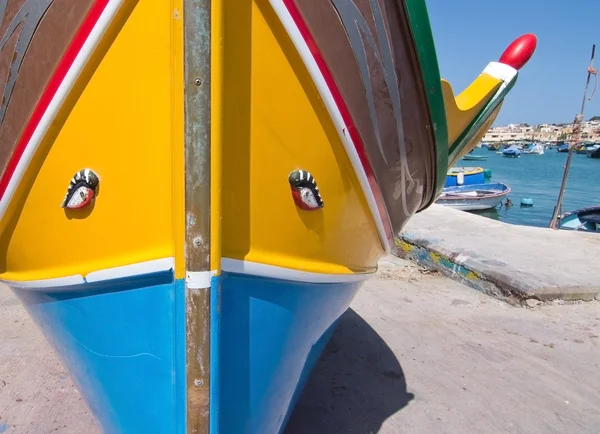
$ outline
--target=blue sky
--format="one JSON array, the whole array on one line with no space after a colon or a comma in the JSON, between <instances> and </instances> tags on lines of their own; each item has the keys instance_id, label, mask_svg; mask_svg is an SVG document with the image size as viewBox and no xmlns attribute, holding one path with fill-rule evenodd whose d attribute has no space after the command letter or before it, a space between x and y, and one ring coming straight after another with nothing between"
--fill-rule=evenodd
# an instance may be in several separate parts
<instances>
[{"instance_id":1,"label":"blue sky","mask_svg":"<svg viewBox=\"0 0 600 434\"><path fill-rule=\"evenodd\" d=\"M600 0L504 0L500 2L488 0L426 0L436 46L441 75L451 83L456 94L462 91L482 70L489 61L496 61L509 43L523 33L535 33L538 39L537 51L528 64L521 70L517 83L506 99L495 125L524 122L531 124L571 122L580 109L592 44L597 44L595 66L600 67ZM585 119L595 115L600 116L600 83L594 100L586 102Z\"/></svg>"}]
</instances>

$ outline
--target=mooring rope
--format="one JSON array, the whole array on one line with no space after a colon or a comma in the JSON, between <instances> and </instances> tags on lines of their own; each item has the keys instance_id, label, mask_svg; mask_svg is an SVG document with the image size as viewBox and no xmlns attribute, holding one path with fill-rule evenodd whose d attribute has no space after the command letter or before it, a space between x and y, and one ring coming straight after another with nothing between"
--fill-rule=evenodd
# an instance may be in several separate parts
<instances>
[{"instance_id":1,"label":"mooring rope","mask_svg":"<svg viewBox=\"0 0 600 434\"><path fill-rule=\"evenodd\" d=\"M592 100L595 94L597 88L598 80L598 73L600 70L600 68L596 69L592 66L588 66L588 72L589 74L594 76L594 86L592 91L588 99L588 102Z\"/></svg>"}]
</instances>

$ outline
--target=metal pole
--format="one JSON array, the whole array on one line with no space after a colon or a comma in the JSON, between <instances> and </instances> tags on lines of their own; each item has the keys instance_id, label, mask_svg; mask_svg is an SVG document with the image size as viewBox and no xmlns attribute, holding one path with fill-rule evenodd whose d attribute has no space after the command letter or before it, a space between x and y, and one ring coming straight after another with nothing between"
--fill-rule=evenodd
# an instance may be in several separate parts
<instances>
[{"instance_id":1,"label":"metal pole","mask_svg":"<svg viewBox=\"0 0 600 434\"><path fill-rule=\"evenodd\" d=\"M573 124L574 142L573 146L569 146L569 150L558 198L549 227L555 230L558 220L558 218L562 212L562 205L571 163L573 151L577 146L579 140L585 105L590 80L592 73L588 69L588 73L583 96L580 113L577 115ZM590 68L593 68L593 64L595 55L595 44L593 44L590 63Z\"/></svg>"},{"instance_id":2,"label":"metal pole","mask_svg":"<svg viewBox=\"0 0 600 434\"><path fill-rule=\"evenodd\" d=\"M208 434L210 418L210 315L210 281L206 280L189 278L195 276L208 275L210 270L210 225L211 197L210 193L211 167L211 0L184 0L184 98L185 128L185 200L186 302L186 344L187 434Z\"/></svg>"}]
</instances>

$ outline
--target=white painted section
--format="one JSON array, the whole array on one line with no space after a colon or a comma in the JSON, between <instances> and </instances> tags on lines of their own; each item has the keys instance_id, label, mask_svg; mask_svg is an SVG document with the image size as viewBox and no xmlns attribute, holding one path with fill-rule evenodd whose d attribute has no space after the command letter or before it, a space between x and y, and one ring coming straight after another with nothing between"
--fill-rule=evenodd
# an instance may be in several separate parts
<instances>
[{"instance_id":1,"label":"white painted section","mask_svg":"<svg viewBox=\"0 0 600 434\"><path fill-rule=\"evenodd\" d=\"M91 272L85 278L80 275L69 276L57 278L28 281L9 281L3 280L2 282L13 288L22 289L42 289L68 287L75 285L83 285L87 283L95 283L99 282L132 277L173 270L174 266L174 258L171 257L154 260Z\"/></svg>"},{"instance_id":2,"label":"white painted section","mask_svg":"<svg viewBox=\"0 0 600 434\"><path fill-rule=\"evenodd\" d=\"M215 271L206 271L200 272L186 271L186 287L192 289L202 289L211 287L211 280L213 275L215 275Z\"/></svg>"},{"instance_id":3,"label":"white painted section","mask_svg":"<svg viewBox=\"0 0 600 434\"><path fill-rule=\"evenodd\" d=\"M85 281L81 275L70 276L50 279L29 281L9 281L3 280L2 282L11 287L17 289L31 289L52 288L56 288L77 285L81 285L85 283Z\"/></svg>"},{"instance_id":4,"label":"white painted section","mask_svg":"<svg viewBox=\"0 0 600 434\"><path fill-rule=\"evenodd\" d=\"M6 192L0 201L0 219L3 217L25 172L47 131L79 76L92 54L123 2L123 0L110 0L98 20L74 61L59 87L42 117L23 153L7 186ZM62 198L57 198L58 204Z\"/></svg>"},{"instance_id":5,"label":"white painted section","mask_svg":"<svg viewBox=\"0 0 600 434\"><path fill-rule=\"evenodd\" d=\"M311 52L284 3L280 0L270 0L271 4L295 46L309 72L332 119L345 148L366 198L369 207L379 234L382 245L386 253L390 253L390 247L383 224L383 219L378 209L376 200L369 184L369 182L355 147L347 131L347 127L344 121L326 82Z\"/></svg>"},{"instance_id":6,"label":"white painted section","mask_svg":"<svg viewBox=\"0 0 600 434\"><path fill-rule=\"evenodd\" d=\"M362 281L373 277L376 273L352 274L327 274L308 272L296 270L270 265L227 258L222 258L221 266L223 271L235 273L292 281L310 283L349 283Z\"/></svg>"},{"instance_id":7,"label":"white painted section","mask_svg":"<svg viewBox=\"0 0 600 434\"><path fill-rule=\"evenodd\" d=\"M165 271L173 270L174 266L174 258L170 257L123 266L107 269L91 272L85 278L86 282L91 283L115 279L131 277Z\"/></svg>"},{"instance_id":8,"label":"white painted section","mask_svg":"<svg viewBox=\"0 0 600 434\"><path fill-rule=\"evenodd\" d=\"M514 77L518 75L518 71L514 68L508 65L497 62L490 62L486 67L483 72L497 79L501 80L505 82L510 82Z\"/></svg>"}]
</instances>

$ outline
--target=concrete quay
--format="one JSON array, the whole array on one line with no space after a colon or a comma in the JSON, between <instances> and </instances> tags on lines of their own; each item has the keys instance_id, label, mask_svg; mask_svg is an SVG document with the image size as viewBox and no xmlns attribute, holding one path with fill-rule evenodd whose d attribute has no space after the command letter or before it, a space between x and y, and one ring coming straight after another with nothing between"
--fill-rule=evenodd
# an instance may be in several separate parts
<instances>
[{"instance_id":1,"label":"concrete quay","mask_svg":"<svg viewBox=\"0 0 600 434\"><path fill-rule=\"evenodd\" d=\"M595 258L600 258L600 238L598 234L513 225L434 204L428 209L412 218L396 243L394 253L403 258L414 260L426 268L436 270L467 285L508 302L533 304L538 301L558 300L592 300L600 294L600 268L594 265Z\"/></svg>"},{"instance_id":2,"label":"concrete quay","mask_svg":"<svg viewBox=\"0 0 600 434\"><path fill-rule=\"evenodd\" d=\"M560 305L544 304L532 309L511 306L436 273L427 272L413 263L391 257L381 262L378 277L365 283L349 310L341 318L338 327L316 367L297 404L285 434L393 434L448 433L510 434L597 433L600 424L600 301ZM99 427L66 371L10 290L0 284L0 434L100 434Z\"/></svg>"}]
</instances>

